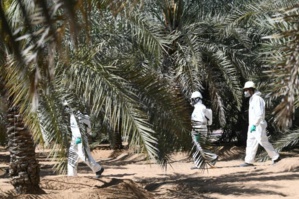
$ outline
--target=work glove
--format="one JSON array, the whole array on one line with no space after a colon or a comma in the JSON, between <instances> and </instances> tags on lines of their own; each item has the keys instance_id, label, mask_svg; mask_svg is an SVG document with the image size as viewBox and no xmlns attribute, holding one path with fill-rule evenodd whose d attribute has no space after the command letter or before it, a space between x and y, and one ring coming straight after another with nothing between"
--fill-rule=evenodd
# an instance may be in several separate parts
<instances>
[{"instance_id":1,"label":"work glove","mask_svg":"<svg viewBox=\"0 0 299 199\"><path fill-rule=\"evenodd\" d=\"M254 125L252 125L250 129L250 133L253 133L251 132L256 131L256 126Z\"/></svg>"},{"instance_id":2,"label":"work glove","mask_svg":"<svg viewBox=\"0 0 299 199\"><path fill-rule=\"evenodd\" d=\"M76 145L81 143L81 138L79 137L77 137L75 141Z\"/></svg>"},{"instance_id":3,"label":"work glove","mask_svg":"<svg viewBox=\"0 0 299 199\"><path fill-rule=\"evenodd\" d=\"M199 142L200 140L200 134L195 134L197 135L194 135L196 141Z\"/></svg>"}]
</instances>

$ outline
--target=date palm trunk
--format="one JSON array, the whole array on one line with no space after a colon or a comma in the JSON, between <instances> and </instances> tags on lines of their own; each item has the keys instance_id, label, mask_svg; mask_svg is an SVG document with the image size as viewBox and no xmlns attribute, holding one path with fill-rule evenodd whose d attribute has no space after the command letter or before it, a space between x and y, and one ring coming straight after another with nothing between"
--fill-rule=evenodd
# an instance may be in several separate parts
<instances>
[{"instance_id":1,"label":"date palm trunk","mask_svg":"<svg viewBox=\"0 0 299 199\"><path fill-rule=\"evenodd\" d=\"M7 114L8 124L7 130L9 153L10 151L10 160L9 171L11 182L15 189L16 193L21 194L28 194L41 193L42 191L39 186L40 178L39 171L39 165L35 155L35 149L32 137L28 128L24 124L22 116L20 115L17 107L10 107Z\"/></svg>"},{"instance_id":2,"label":"date palm trunk","mask_svg":"<svg viewBox=\"0 0 299 199\"><path fill-rule=\"evenodd\" d=\"M113 131L112 138L111 147L113 150L122 149L123 149L121 134L119 131L115 131L114 133Z\"/></svg>"}]
</instances>

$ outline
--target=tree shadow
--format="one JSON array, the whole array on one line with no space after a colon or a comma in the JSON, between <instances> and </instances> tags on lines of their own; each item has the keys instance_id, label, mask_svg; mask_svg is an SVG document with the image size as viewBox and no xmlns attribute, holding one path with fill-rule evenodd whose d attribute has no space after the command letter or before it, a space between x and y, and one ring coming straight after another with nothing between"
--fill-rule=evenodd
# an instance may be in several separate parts
<instances>
[{"instance_id":1,"label":"tree shadow","mask_svg":"<svg viewBox=\"0 0 299 199\"><path fill-rule=\"evenodd\" d=\"M117 178L122 178L122 177L135 175L137 173L128 173L124 174L115 174L105 175L105 177L107 177L112 178L110 177Z\"/></svg>"},{"instance_id":2,"label":"tree shadow","mask_svg":"<svg viewBox=\"0 0 299 199\"><path fill-rule=\"evenodd\" d=\"M10 161L10 155L8 154L0 154L0 162L3 163L1 162L5 162L9 163Z\"/></svg>"},{"instance_id":3,"label":"tree shadow","mask_svg":"<svg viewBox=\"0 0 299 199\"><path fill-rule=\"evenodd\" d=\"M56 173L53 169L53 164L50 165L40 164L40 177L46 176L50 176L57 175L57 171Z\"/></svg>"},{"instance_id":4,"label":"tree shadow","mask_svg":"<svg viewBox=\"0 0 299 199\"><path fill-rule=\"evenodd\" d=\"M10 191L3 192L1 193L0 191L0 198L3 199L15 199L19 198L34 199L51 199L51 198L45 195L33 194L23 194L23 197L19 197L21 196L14 191L12 190ZM45 193L40 193L43 194Z\"/></svg>"},{"instance_id":5,"label":"tree shadow","mask_svg":"<svg viewBox=\"0 0 299 199\"><path fill-rule=\"evenodd\" d=\"M98 188L103 188L110 187L110 186L119 184L123 182L123 180L121 179L112 178L111 181L107 182L99 180L100 181L104 184L100 186L94 186Z\"/></svg>"},{"instance_id":6,"label":"tree shadow","mask_svg":"<svg viewBox=\"0 0 299 199\"><path fill-rule=\"evenodd\" d=\"M248 172L237 172L232 174L215 177L194 177L194 175L190 175L178 174L170 175L166 178L163 179L159 178L136 179L143 185L146 190L159 195L159 190L164 186L173 186L172 188L168 188L167 197L180 198L198 198L199 195L201 199L202 198L210 198L209 196L205 196L205 194L214 193L225 196L230 195L234 197L241 195L249 195L247 196L258 195L262 197L269 195L278 195L284 197L288 196L286 194L279 191L280 186L276 185L277 191L262 189L266 187L254 188L244 185L244 183L252 182L259 181L257 182L270 181L277 181L286 180L290 181L294 180L298 180L299 174L289 173L284 173L282 172L278 173L266 172L250 173L248 176Z\"/></svg>"}]
</instances>

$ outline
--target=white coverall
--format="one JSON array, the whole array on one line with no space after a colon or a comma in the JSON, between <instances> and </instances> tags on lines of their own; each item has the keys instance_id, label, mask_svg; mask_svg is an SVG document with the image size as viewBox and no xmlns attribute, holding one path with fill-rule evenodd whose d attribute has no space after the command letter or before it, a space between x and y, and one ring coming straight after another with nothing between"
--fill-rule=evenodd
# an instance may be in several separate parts
<instances>
[{"instance_id":1,"label":"white coverall","mask_svg":"<svg viewBox=\"0 0 299 199\"><path fill-rule=\"evenodd\" d=\"M203 102L201 100L194 105L194 109L191 116L192 128L197 130L200 134L201 137L207 138L208 134L208 132L207 125L211 125L206 118L206 110L207 110L205 105L201 103ZM211 118L209 121L212 121Z\"/></svg>"},{"instance_id":2,"label":"white coverall","mask_svg":"<svg viewBox=\"0 0 299 199\"><path fill-rule=\"evenodd\" d=\"M208 151L202 149L200 142L199 142L201 138L204 142L207 139L208 133L207 125L211 125L212 121L212 118L209 118L209 120L207 120L208 114L206 114L207 110L206 106L204 104L203 105L201 100L200 100L194 105L194 109L191 116L192 130L191 134L193 143L196 150L193 154L193 157L195 168L200 168L202 164L203 165L206 165L202 162L206 162L209 166L215 165L216 162L218 157L217 155Z\"/></svg>"},{"instance_id":3,"label":"white coverall","mask_svg":"<svg viewBox=\"0 0 299 199\"><path fill-rule=\"evenodd\" d=\"M78 124L75 117L73 113L71 113L70 116L70 124L72 136L71 144L69 150L68 162L68 166L67 170L68 172L68 176L77 176L77 168L79 160L80 159L84 161L92 170L95 173L101 169L101 166L95 161L90 152L90 150L87 139L82 139L82 138ZM81 138L81 143L77 144L76 145L76 140L77 138ZM85 122L88 126L90 129L90 121L86 122ZM83 145L83 141L84 143L84 148ZM87 155L88 157L85 156Z\"/></svg>"},{"instance_id":4,"label":"white coverall","mask_svg":"<svg viewBox=\"0 0 299 199\"><path fill-rule=\"evenodd\" d=\"M279 156L279 155L274 149L272 145L269 141L267 136L266 133L267 122L265 120L265 103L261 96L260 97L261 93L257 91L250 97L249 102L249 125L247 135L247 142L246 151L245 162L251 164L253 163L255 158L259 143L263 148L264 148L272 160L276 160ZM250 129L252 125L256 125L256 130L250 133Z\"/></svg>"}]
</instances>

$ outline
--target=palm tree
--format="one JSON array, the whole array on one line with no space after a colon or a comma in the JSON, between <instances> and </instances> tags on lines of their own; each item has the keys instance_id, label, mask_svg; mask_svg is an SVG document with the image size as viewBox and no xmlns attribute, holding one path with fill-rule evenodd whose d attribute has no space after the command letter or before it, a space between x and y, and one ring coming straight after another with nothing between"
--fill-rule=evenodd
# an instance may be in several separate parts
<instances>
[{"instance_id":1,"label":"palm tree","mask_svg":"<svg viewBox=\"0 0 299 199\"><path fill-rule=\"evenodd\" d=\"M2 33L8 36L8 42L1 40L7 46L8 52L5 65L1 65L1 71L6 82L5 86L9 92L11 101L9 109L18 119L20 129L27 139L32 135L36 142L41 138L42 132L46 132L52 144L63 144L60 152L65 155L67 136L65 136L65 126L61 117L61 99L65 98L67 94L73 92L70 97L80 96L92 109L92 114L98 117L104 114L104 121L113 128L120 120L122 132L129 134L131 146L135 145L137 150L146 152L150 158L158 159L163 163L170 150L165 153L157 148L163 145L162 140L157 140L159 136L167 139L164 135L171 132L170 137L178 143L178 135L184 135L186 131L186 123L181 118L185 111L179 99L177 101L175 92L171 92L167 81L160 78L158 73L145 66L147 60L153 59L152 55L145 60L142 56L150 56L140 50L142 57L132 57L128 54L134 51L135 47L150 39L152 41L158 38L163 42L159 35L143 34L136 40L130 41L131 37L126 37L127 43L131 43L126 55L122 57L125 62L115 59L110 62L103 59L110 57L106 55L102 58L103 52L98 50L98 46L92 46L92 50L83 52L75 48L77 44L88 43L86 38L74 30L76 25L71 21L69 32L70 36L64 40L61 34L65 27L64 21L59 21L63 15L55 14L56 8L61 11L65 8L66 13L73 16L73 5L58 4L48 5L42 0L38 4L24 1L16 1L11 4L11 21L7 20L5 9L1 8L1 23L5 28ZM36 168L37 181L26 180L26 175L15 174L24 178L23 184L18 184L17 193L25 193L36 192L30 188L38 188L39 176ZM53 61L56 55L53 51L60 40L63 47L74 53L74 60L63 59L64 52L59 48L61 64L55 65ZM12 156L20 152L27 151L34 154L34 150L30 149L34 143L28 141L27 147L11 151ZM163 51L163 45L148 45L147 52ZM23 136L18 136L16 141L9 140L9 142L20 142ZM33 21L28 19L35 16L42 20ZM24 20L16 20L19 13L21 11L20 15ZM19 31L16 35L12 33L17 27ZM157 120L157 114L161 114L161 120ZM57 22L61 22L59 28L55 27ZM40 103L41 107L37 108L37 99ZM166 129L168 124L172 124L172 128ZM134 30L141 30L137 27L136 22ZM51 81L41 81L42 78ZM47 115L44 110L50 110ZM23 167L29 168L27 163ZM12 171L14 165L10 164ZM70 88L70 82L74 84ZM156 110L155 114L149 114ZM35 155L30 156L33 160ZM176 129L175 133L170 131ZM50 20L50 16L55 18ZM168 116L172 116L171 121ZM57 157L56 153L52 156ZM67 7L58 7L63 5Z\"/></svg>"},{"instance_id":2,"label":"palm tree","mask_svg":"<svg viewBox=\"0 0 299 199\"><path fill-rule=\"evenodd\" d=\"M261 56L264 61L265 73L267 88L266 86L267 97L272 110L271 120L280 134L277 136L275 144L278 150L282 150L284 148L297 146L299 138L298 131L298 109L299 105L298 90L299 79L298 52L298 39L296 26L298 26L299 12L298 8L299 2L298 0L292 1L274 1L275 9L268 13L268 17L262 24L266 27L271 30L271 33L264 37L265 41L262 50Z\"/></svg>"},{"instance_id":3,"label":"palm tree","mask_svg":"<svg viewBox=\"0 0 299 199\"><path fill-rule=\"evenodd\" d=\"M296 146L298 142L298 127L296 124L298 112L298 94L297 88L298 74L293 71L297 71L296 58L296 30L293 28L296 27L296 19L298 19L298 0L284 1L268 0L262 1L253 1L243 5L238 11L241 16L239 21L245 21L249 29L256 29L260 33L256 42L258 42L256 49L259 55L260 65L257 69L262 72L258 73L255 72L249 77L259 82L258 88L264 92L267 103L267 119L269 132L276 141L274 144L279 151L287 147ZM260 156L265 159L265 153Z\"/></svg>"},{"instance_id":4,"label":"palm tree","mask_svg":"<svg viewBox=\"0 0 299 199\"><path fill-rule=\"evenodd\" d=\"M37 93L38 77L39 75L37 71L42 68L42 63L35 65L35 55L30 54L27 48L23 50L28 52L23 57L20 47L24 46L28 47L22 43L16 42L17 35L12 35L12 29L20 27L19 24L14 24L14 20L9 21L5 15L7 9L2 7L8 4L3 4L1 1L1 10L2 38L10 38L7 40L2 40L1 45L7 48L1 48L2 52L1 54L4 61L1 64L1 83L4 83L6 93L2 93L8 100L7 105L9 106L7 116L7 127L8 145L11 156L10 171L11 181L17 193L34 193L41 192L39 185L39 166L35 156L35 149L32 137L32 130L35 124L32 119L35 115L30 112L31 99L36 99ZM29 32L32 31L33 25L29 19L32 12L28 12L33 4L29 2L25 3L20 1L18 2L11 2L10 8L17 15L19 11L23 11L22 16L25 16L24 24L28 25ZM28 40L29 48L34 47L39 53L44 46L38 46L37 38L33 38L33 44ZM12 52L17 60L13 62ZM29 34L26 38L34 36L33 34ZM43 68L47 70L47 66Z\"/></svg>"},{"instance_id":5,"label":"palm tree","mask_svg":"<svg viewBox=\"0 0 299 199\"><path fill-rule=\"evenodd\" d=\"M5 91L3 83L4 83L3 79L0 74L0 77L0 111L0 145L5 145L7 139L6 138L6 122L5 117L6 119L5 113L7 108L7 104L6 101L7 101L4 96L5 95ZM4 62L4 61L1 56L0 59L0 64L3 64ZM5 53L1 50L0 51L1 53ZM2 49L1 47L0 49Z\"/></svg>"},{"instance_id":6,"label":"palm tree","mask_svg":"<svg viewBox=\"0 0 299 199\"><path fill-rule=\"evenodd\" d=\"M11 182L15 189L17 193L41 193L42 191L39 186L39 165L36 159L35 154L35 149L30 129L25 125L21 112L18 105L13 104L12 99L14 97L8 95L9 92L5 89L4 85L7 81L2 81L1 86L1 93L0 97L1 101L0 117L1 121L0 123L2 128L0 134L3 135L4 130L6 127L6 135L5 137L8 141L7 145L10 153L10 166L9 173L12 178Z\"/></svg>"},{"instance_id":7,"label":"palm tree","mask_svg":"<svg viewBox=\"0 0 299 199\"><path fill-rule=\"evenodd\" d=\"M256 59L257 55L256 50L258 43L259 35L263 35L256 30L247 27L246 18L238 11L245 2L241 1L236 2L232 1L187 1L181 0L171 1L165 0L148 3L149 9L155 19L156 23L164 27L164 34L173 36L173 40L171 44L167 46L164 58L158 69L167 78L172 82L173 88L177 88L179 92L187 100L193 91L198 90L202 92L205 100L204 103L211 107L214 111L215 119L214 128L224 128L225 132L229 134L238 130L239 124L246 126L245 119L241 111L246 107L242 97L242 92L241 88L248 76L252 76L258 73L258 66L260 62ZM233 6L229 4L234 2Z\"/></svg>"},{"instance_id":8,"label":"palm tree","mask_svg":"<svg viewBox=\"0 0 299 199\"><path fill-rule=\"evenodd\" d=\"M245 76L249 74L255 74L253 68L257 68L255 62L251 61L256 55L251 52L255 46L252 41L255 34L253 31L246 31L245 27L234 25L239 16L230 16L220 17L220 15L205 15L199 11L201 4L195 1L189 4L184 1L158 1L145 5L143 10L132 12L125 17L126 24L120 23L120 18L112 22L125 33L120 37L114 34L98 35L98 38L102 38L100 51L101 61L107 61L122 68L125 67L125 62L133 60L127 58L126 51L132 57L138 52L137 60L145 68L150 67L153 72L158 73L165 81L170 82L170 86L176 94L175 98L186 106L186 100L191 92L196 89L203 90L205 87L209 92L204 93L206 98L210 98L219 120L220 125L230 127L237 122L240 115L240 110L242 106L241 83L245 81ZM150 117L157 126L162 121L166 124L164 128L164 132L177 132L174 134L185 139L178 139L178 136L168 137L165 133L158 137L159 154L167 155L171 151L187 149L188 137L188 133L184 133L180 128L173 128L169 129L169 123L159 119L165 114L158 109L153 109L152 113L158 113ZM145 48L144 45L148 38L155 38L149 42L152 45ZM133 33L138 37L127 37L126 33ZM170 139L174 145L170 146L165 144ZM106 51L110 53L108 58L103 57ZM152 55L157 55L158 59L149 59ZM138 51L138 47L143 45L142 51ZM160 150L163 145L165 149L165 153ZM134 46L134 51L130 51L130 46ZM155 46L162 46L163 51ZM118 53L120 47L123 53ZM168 115L169 118L177 114ZM227 117L232 115L236 115L236 117ZM184 142L183 146L178 143ZM114 42L119 42L116 46ZM153 49L158 49L158 51L153 51ZM195 9L190 11L191 7ZM164 40L160 40L161 36ZM120 64L120 60L124 62ZM229 118L228 122L225 118Z\"/></svg>"},{"instance_id":9,"label":"palm tree","mask_svg":"<svg viewBox=\"0 0 299 199\"><path fill-rule=\"evenodd\" d=\"M275 106L274 112L275 116L274 120L279 128L288 128L293 126L293 120L295 112L298 108L298 77L297 50L298 52L297 44L298 40L295 29L297 24L295 20L299 18L298 11L296 7L299 3L299 1L289 1L283 8L278 10L272 15L271 14L265 23L268 25L269 29L273 29L273 34L263 38L268 41L264 45L264 56L266 70L264 71L269 74L268 83L270 88L268 94L271 100L282 99Z\"/></svg>"},{"instance_id":10,"label":"palm tree","mask_svg":"<svg viewBox=\"0 0 299 199\"><path fill-rule=\"evenodd\" d=\"M47 81L42 82L41 79L48 80L53 80L53 64L50 63L54 58L53 54L51 53L59 39L58 29L54 29L55 20L51 21L51 17L58 17L51 15L61 4L49 5L44 1L39 1L36 3L29 1L2 1L0 5L1 35L1 60L1 78L3 81L8 101L8 123L7 131L9 151L11 155L10 172L13 184L17 193L36 193L41 191L39 187L39 167L35 157L34 143L32 139L35 135L40 133L39 125L37 125L37 117L35 111L37 109L38 89L44 90L48 86ZM72 8L74 4L63 4L65 9L69 15L73 15ZM43 59L43 55L46 55L47 59Z\"/></svg>"},{"instance_id":11,"label":"palm tree","mask_svg":"<svg viewBox=\"0 0 299 199\"><path fill-rule=\"evenodd\" d=\"M4 97L4 87L1 82L0 84L1 93L0 96L0 145L5 146L5 144L7 140L6 131L6 118L5 114L7 107L6 101ZM1 80L1 77L0 79Z\"/></svg>"},{"instance_id":12,"label":"palm tree","mask_svg":"<svg viewBox=\"0 0 299 199\"><path fill-rule=\"evenodd\" d=\"M35 149L31 133L29 128L24 124L23 119L17 106L9 104L10 108L8 110L8 117L7 134L9 142L8 143L9 151L11 155L10 158L10 163L9 172L12 179L11 183L14 186L17 193L40 193L42 192L39 186L40 179L39 174L39 165L36 159L35 154Z\"/></svg>"},{"instance_id":13,"label":"palm tree","mask_svg":"<svg viewBox=\"0 0 299 199\"><path fill-rule=\"evenodd\" d=\"M83 106L88 106L94 122L98 120L109 129L119 129L129 140L130 146L165 165L172 151L190 150L189 121L188 99L191 92L196 89L201 90L218 117L219 126L233 126L239 119L242 106L241 86L247 77L255 75L258 68L254 53L261 33L250 28L243 14L239 12L235 14L224 14L232 7L220 6L212 1L187 1L181 0L144 2L140 5L138 1L107 1L103 2L89 1L48 1L42 0L35 2L23 0L10 1L9 10L2 3L0 8L1 32L1 45L5 47L4 62L1 66L1 76L7 83L5 87L11 100L9 107L12 118L24 119L19 124L21 128L10 128L22 130L27 140L32 136L36 142L43 141L45 135L48 143L60 148L53 148L53 157L58 157L64 160L67 153L68 134L66 124L63 117L62 99L67 99L78 109ZM33 141L31 146L11 151L12 156L27 149L34 165L36 164L32 149ZM18 191L22 193L30 192L31 181L23 180ZM216 3L228 3L220 0ZM62 163L58 169L64 169ZM78 13L78 7L82 7Z\"/></svg>"}]
</instances>

